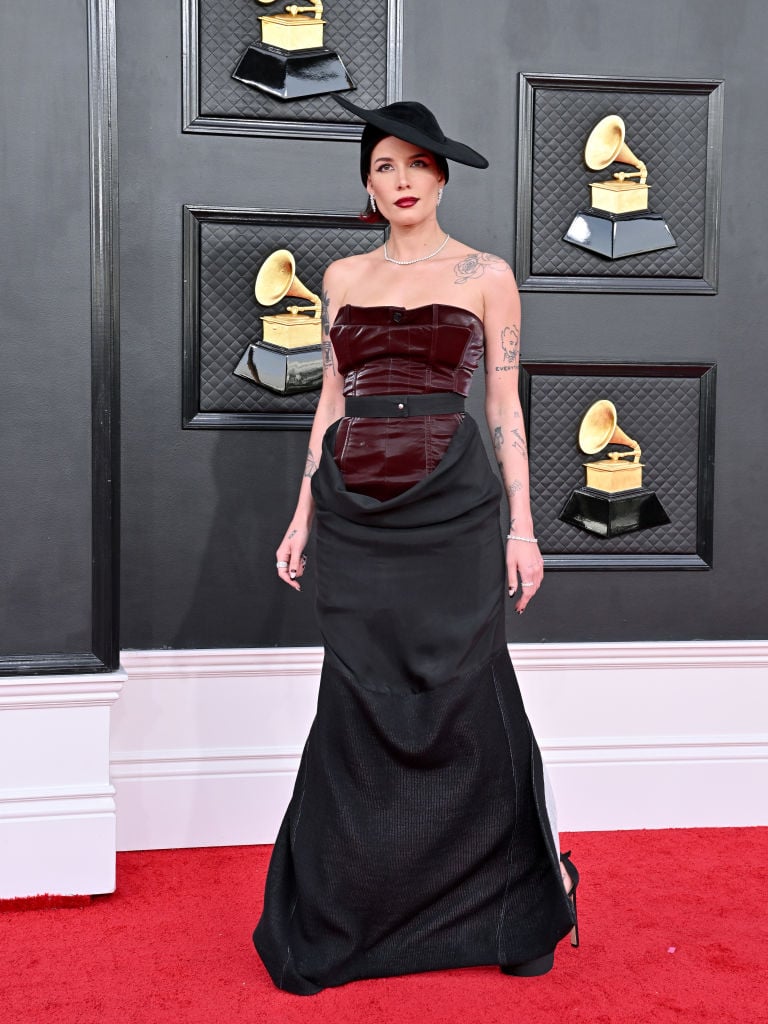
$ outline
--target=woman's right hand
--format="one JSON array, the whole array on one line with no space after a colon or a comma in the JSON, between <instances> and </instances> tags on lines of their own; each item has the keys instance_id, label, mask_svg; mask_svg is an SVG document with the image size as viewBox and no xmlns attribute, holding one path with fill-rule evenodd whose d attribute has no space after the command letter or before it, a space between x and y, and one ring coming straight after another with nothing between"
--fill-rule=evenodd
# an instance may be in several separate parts
<instances>
[{"instance_id":1,"label":"woman's right hand","mask_svg":"<svg viewBox=\"0 0 768 1024\"><path fill-rule=\"evenodd\" d=\"M303 574L306 563L306 558L304 551L309 539L309 529L292 522L276 552L276 567L279 578L295 590L300 591L301 587L298 581Z\"/></svg>"}]
</instances>

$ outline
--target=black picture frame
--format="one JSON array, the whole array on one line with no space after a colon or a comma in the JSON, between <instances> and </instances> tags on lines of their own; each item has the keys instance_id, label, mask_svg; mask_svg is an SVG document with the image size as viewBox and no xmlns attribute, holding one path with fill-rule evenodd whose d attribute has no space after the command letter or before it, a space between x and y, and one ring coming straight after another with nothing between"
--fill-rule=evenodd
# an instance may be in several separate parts
<instances>
[{"instance_id":1,"label":"black picture frame","mask_svg":"<svg viewBox=\"0 0 768 1024\"><path fill-rule=\"evenodd\" d=\"M357 213L290 211L184 205L183 212L183 296L182 421L183 429L310 429L319 392L297 396L262 396L267 408L262 411L256 408L232 409L233 405L252 405L255 385L232 374L238 357L258 329L259 309L253 298L253 279L261 261L275 248L291 248L291 234L303 233L313 239L314 266L305 259L298 260L297 276L310 266L313 277L304 280L310 288L315 277L318 294L322 271L332 259L374 247L384 239L387 225L364 223ZM206 265L203 233L212 227L226 235L235 234L234 242L230 240L223 259L234 264L235 284L224 266L223 283L207 288L203 276ZM214 352L203 322L206 316L204 293L210 292L211 300L222 308L225 315L217 318L217 329L231 307L233 289L242 307L234 317L234 337L216 335ZM350 238L344 251L335 252L332 238ZM220 404L210 398L211 391L217 396L226 391ZM260 236L269 236L271 241L260 243Z\"/></svg>"},{"instance_id":2,"label":"black picture frame","mask_svg":"<svg viewBox=\"0 0 768 1024\"><path fill-rule=\"evenodd\" d=\"M280 103L266 98L260 103L258 92L239 82L232 87L242 92L243 101L240 109L231 109L233 105L205 101L201 84L206 65L219 59L216 52L208 52L201 26L200 3L221 4L221 18L232 17L232 12L227 0L182 0L182 132L190 133L236 135L345 141L359 141L363 125L340 107L333 111L333 119L314 111L320 104L311 98ZM356 40L355 31L358 21L354 16L354 0L349 0L350 13L340 16L337 30L343 34L350 54L360 54L360 59L369 59L372 53L383 53L385 67L374 89L357 87L346 94L361 106L376 107L402 99L402 66L403 0L377 0L385 9L385 27L375 45L368 39ZM254 8L252 38L243 39L243 47L259 38L257 15L271 13L266 6L261 12ZM230 77L236 63L228 56L232 69L227 64L226 77ZM333 18L333 10L324 13Z\"/></svg>"},{"instance_id":3,"label":"black picture frame","mask_svg":"<svg viewBox=\"0 0 768 1024\"><path fill-rule=\"evenodd\" d=\"M517 208L515 248L517 281L521 290L534 291L716 294L718 285L718 252L723 126L723 81L714 79L681 80L519 73L519 103ZM633 112L627 127L627 143L648 162L652 201L661 197L662 209L679 244L676 248L609 261L562 240L574 213L588 203L587 183L605 176L605 172L591 173L583 161L583 145L597 118L609 113L624 114L624 107ZM630 131L638 132L642 149L633 147ZM665 199L672 209L663 209Z\"/></svg>"},{"instance_id":4,"label":"black picture frame","mask_svg":"<svg viewBox=\"0 0 768 1024\"><path fill-rule=\"evenodd\" d=\"M119 668L120 470L118 209L115 0L87 0L88 107L90 130L90 155L91 403L91 635L90 650L72 653L13 654L0 656L0 676L59 675L114 672Z\"/></svg>"},{"instance_id":5,"label":"black picture frame","mask_svg":"<svg viewBox=\"0 0 768 1024\"><path fill-rule=\"evenodd\" d=\"M547 361L523 361L520 376L520 394L529 445L532 509L546 569L575 570L675 569L708 571L713 565L716 364L711 362L681 363L602 363ZM669 511L679 506L683 532L676 531L674 514L671 525L612 538L596 538L558 520L559 512L572 488L585 482L575 469L588 458L578 450L577 437L579 417L594 397L613 397L604 391L637 393L638 414L630 424L622 424L622 409L618 403L619 424L632 436L641 436L644 457L649 454L646 480L665 475L658 470L664 453L681 444L679 459L671 455L666 468L667 486L658 490ZM653 416L654 401L665 411L673 405L667 399L670 393L685 393L686 399L678 408L681 429L675 433L673 416L667 445L665 415ZM687 467L687 489L678 496L668 482L675 477L680 459ZM562 450L570 445L568 473L561 478ZM638 419L643 420L642 433L632 434ZM652 543L659 537L672 538L657 547ZM537 379L544 378L544 388L536 389ZM548 399L537 398L537 390L549 395Z\"/></svg>"}]
</instances>

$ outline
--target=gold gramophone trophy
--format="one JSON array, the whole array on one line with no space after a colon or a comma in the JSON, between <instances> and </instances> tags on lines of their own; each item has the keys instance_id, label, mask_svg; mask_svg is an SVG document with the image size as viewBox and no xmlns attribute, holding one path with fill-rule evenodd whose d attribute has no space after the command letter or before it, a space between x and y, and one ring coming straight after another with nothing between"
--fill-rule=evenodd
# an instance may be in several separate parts
<instances>
[{"instance_id":1,"label":"gold gramophone trophy","mask_svg":"<svg viewBox=\"0 0 768 1024\"><path fill-rule=\"evenodd\" d=\"M610 179L590 183L591 208L577 212L563 240L610 259L615 259L677 246L675 240L663 217L648 208L647 166L636 156L625 142L625 123L619 115L612 114L601 119L590 133L585 147L584 161L594 171L603 170L615 162L634 166L636 171L616 171Z\"/></svg>"},{"instance_id":2,"label":"gold gramophone trophy","mask_svg":"<svg viewBox=\"0 0 768 1024\"><path fill-rule=\"evenodd\" d=\"M628 452L610 451L604 459L585 463L586 486L575 489L564 506L559 518L586 531L604 537L611 537L669 523L670 521L655 492L642 485L643 465L640 461L641 451L639 444L618 427L616 407L611 401L604 399L596 402L588 409L581 421L578 438L579 447L585 454L592 455L599 453L611 443L632 449Z\"/></svg>"},{"instance_id":3,"label":"gold gramophone trophy","mask_svg":"<svg viewBox=\"0 0 768 1024\"><path fill-rule=\"evenodd\" d=\"M263 306L272 306L288 295L308 300L312 304L305 306L294 305L287 307L286 312L262 316L263 332L262 340L249 345L234 371L237 375L254 382L278 394L284 395L314 390L322 385L321 340L322 336L321 299L307 288L296 276L294 258L290 251L282 249L274 252L264 261L256 277L254 290L257 302Z\"/></svg>"},{"instance_id":4,"label":"gold gramophone trophy","mask_svg":"<svg viewBox=\"0 0 768 1024\"><path fill-rule=\"evenodd\" d=\"M290 4L280 13L260 16L262 43L249 45L233 73L233 78L281 100L293 100L305 97L349 90L354 87L338 54L323 45L325 21L322 17L323 9L322 0L310 0L305 6ZM256 0L262 4L272 4L275 0Z\"/></svg>"}]
</instances>

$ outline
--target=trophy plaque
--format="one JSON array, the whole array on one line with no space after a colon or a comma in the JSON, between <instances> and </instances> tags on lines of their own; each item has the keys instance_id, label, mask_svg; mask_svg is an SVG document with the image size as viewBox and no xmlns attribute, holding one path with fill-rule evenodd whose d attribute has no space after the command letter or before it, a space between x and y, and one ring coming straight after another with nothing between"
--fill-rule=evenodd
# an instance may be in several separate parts
<instances>
[{"instance_id":1,"label":"trophy plaque","mask_svg":"<svg viewBox=\"0 0 768 1024\"><path fill-rule=\"evenodd\" d=\"M575 489L568 499L559 517L562 521L603 537L610 537L666 524L670 521L655 492L642 485L643 465L640 461L641 451L639 444L631 438L618 426L616 408L610 400L602 399L590 406L580 424L578 443L584 454L597 454L611 443L630 448L629 452L609 451L605 459L585 463L585 486Z\"/></svg>"},{"instance_id":2,"label":"trophy plaque","mask_svg":"<svg viewBox=\"0 0 768 1024\"><path fill-rule=\"evenodd\" d=\"M256 278L254 291L257 302L263 306L272 306L289 294L309 301L307 306L289 306L285 312L262 316L263 334L262 340L249 344L235 369L235 374L278 394L285 395L319 389L322 383L321 339L322 335L321 298L313 293L297 278L294 258L289 250L283 249L274 252L264 261Z\"/></svg>"},{"instance_id":3,"label":"trophy plaque","mask_svg":"<svg viewBox=\"0 0 768 1024\"><path fill-rule=\"evenodd\" d=\"M290 3L281 13L261 16L261 43L249 45L233 73L233 78L281 100L293 100L311 96L344 91L355 88L339 55L323 45L326 21L322 18L323 8L322 0L311 0L305 7ZM264 5L275 0L256 0Z\"/></svg>"},{"instance_id":4,"label":"trophy plaque","mask_svg":"<svg viewBox=\"0 0 768 1024\"><path fill-rule=\"evenodd\" d=\"M590 183L591 207L577 213L564 237L565 241L609 259L615 259L677 246L675 240L663 217L648 208L647 165L636 156L625 142L625 122L618 115L612 114L601 119L590 134L585 147L584 160L589 168L596 171L603 170L615 162L636 167L635 171L618 171L609 179Z\"/></svg>"}]
</instances>

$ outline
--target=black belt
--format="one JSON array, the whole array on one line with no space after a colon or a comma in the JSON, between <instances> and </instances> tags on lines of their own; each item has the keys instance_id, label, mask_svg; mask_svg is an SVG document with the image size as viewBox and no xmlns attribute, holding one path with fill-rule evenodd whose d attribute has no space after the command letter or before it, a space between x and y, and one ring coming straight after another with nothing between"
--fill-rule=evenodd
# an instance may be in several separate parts
<instances>
[{"instance_id":1,"label":"black belt","mask_svg":"<svg viewBox=\"0 0 768 1024\"><path fill-rule=\"evenodd\" d=\"M345 402L345 416L352 417L391 418L401 417L424 416L464 412L465 400L463 396L453 392L442 393L354 396L347 396Z\"/></svg>"}]
</instances>

